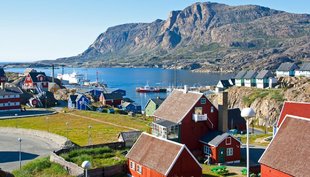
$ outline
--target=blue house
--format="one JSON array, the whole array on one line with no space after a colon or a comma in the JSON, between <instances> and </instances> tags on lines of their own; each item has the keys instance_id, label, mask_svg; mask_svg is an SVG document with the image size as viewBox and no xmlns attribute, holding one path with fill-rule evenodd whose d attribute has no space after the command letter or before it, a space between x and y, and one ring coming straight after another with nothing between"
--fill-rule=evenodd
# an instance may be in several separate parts
<instances>
[{"instance_id":1,"label":"blue house","mask_svg":"<svg viewBox=\"0 0 310 177\"><path fill-rule=\"evenodd\" d=\"M69 97L68 104L68 108L71 109L86 110L91 109L91 105L90 107L91 102L85 95L81 94L76 94L74 95L70 95Z\"/></svg>"},{"instance_id":2,"label":"blue house","mask_svg":"<svg viewBox=\"0 0 310 177\"><path fill-rule=\"evenodd\" d=\"M121 105L123 110L126 111L136 113L141 113L141 106L134 102L133 103L127 102L123 102Z\"/></svg>"},{"instance_id":3,"label":"blue house","mask_svg":"<svg viewBox=\"0 0 310 177\"><path fill-rule=\"evenodd\" d=\"M94 99L94 100L98 101L101 94L102 92L103 94L103 90L98 88L89 89L81 88L83 89L79 89L78 88L77 93L82 94L90 94Z\"/></svg>"}]
</instances>

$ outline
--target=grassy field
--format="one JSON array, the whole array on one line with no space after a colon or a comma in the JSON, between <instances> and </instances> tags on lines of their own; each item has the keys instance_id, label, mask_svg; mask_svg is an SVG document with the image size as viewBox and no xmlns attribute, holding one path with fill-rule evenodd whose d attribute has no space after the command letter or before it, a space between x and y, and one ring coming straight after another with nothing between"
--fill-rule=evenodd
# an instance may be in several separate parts
<instances>
[{"instance_id":1,"label":"grassy field","mask_svg":"<svg viewBox=\"0 0 310 177\"><path fill-rule=\"evenodd\" d=\"M124 153L129 150L128 149L120 150L113 150L107 147L100 147L100 148L80 149L73 150L67 153L61 154L62 157L67 161L69 161L81 166L82 162L86 160L90 161L92 165L92 168L96 168L108 166L111 166L119 164L125 164L127 159L126 160Z\"/></svg>"},{"instance_id":2,"label":"grassy field","mask_svg":"<svg viewBox=\"0 0 310 177\"><path fill-rule=\"evenodd\" d=\"M47 131L60 135L67 137L73 142L79 145L88 145L88 140L90 140L91 144L98 144L107 142L111 142L117 140L118 132L124 131L128 131L132 129L138 129L144 131L148 130L149 120L145 120L141 118L133 118L126 115L111 114L92 112L74 111L69 113L60 113L53 115L40 117L36 117L6 120L0 120L0 127L14 127ZM89 117L95 119L93 120L84 118L79 116L84 116ZM96 121L97 120L107 122L115 125L108 124ZM124 125L131 128L126 128L116 125Z\"/></svg>"},{"instance_id":3,"label":"grassy field","mask_svg":"<svg viewBox=\"0 0 310 177\"><path fill-rule=\"evenodd\" d=\"M50 162L48 157L44 158L36 159L22 166L21 170L14 170L13 173L15 177L39 177L37 176L44 177L71 177L63 167L58 164Z\"/></svg>"}]
</instances>

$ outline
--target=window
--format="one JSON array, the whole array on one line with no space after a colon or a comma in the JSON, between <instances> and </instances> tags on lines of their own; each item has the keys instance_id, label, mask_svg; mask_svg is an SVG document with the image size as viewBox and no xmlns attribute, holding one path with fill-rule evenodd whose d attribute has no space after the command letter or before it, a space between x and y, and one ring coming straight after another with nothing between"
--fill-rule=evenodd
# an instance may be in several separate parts
<instances>
[{"instance_id":1,"label":"window","mask_svg":"<svg viewBox=\"0 0 310 177\"><path fill-rule=\"evenodd\" d=\"M209 146L205 145L204 148L204 153L207 155L211 155L211 150Z\"/></svg>"},{"instance_id":2,"label":"window","mask_svg":"<svg viewBox=\"0 0 310 177\"><path fill-rule=\"evenodd\" d=\"M16 102L15 105L18 106L21 104L18 102Z\"/></svg>"},{"instance_id":3,"label":"window","mask_svg":"<svg viewBox=\"0 0 310 177\"><path fill-rule=\"evenodd\" d=\"M215 112L214 111L214 107L212 105L211 107L211 113Z\"/></svg>"},{"instance_id":4,"label":"window","mask_svg":"<svg viewBox=\"0 0 310 177\"><path fill-rule=\"evenodd\" d=\"M206 98L201 98L200 103L202 104L206 104Z\"/></svg>"},{"instance_id":5,"label":"window","mask_svg":"<svg viewBox=\"0 0 310 177\"><path fill-rule=\"evenodd\" d=\"M140 174L142 174L142 166L141 165L137 165L137 172Z\"/></svg>"},{"instance_id":6,"label":"window","mask_svg":"<svg viewBox=\"0 0 310 177\"><path fill-rule=\"evenodd\" d=\"M231 145L231 137L227 137L226 140L226 145Z\"/></svg>"},{"instance_id":7,"label":"window","mask_svg":"<svg viewBox=\"0 0 310 177\"><path fill-rule=\"evenodd\" d=\"M130 169L135 170L135 162L131 161L130 162Z\"/></svg>"},{"instance_id":8,"label":"window","mask_svg":"<svg viewBox=\"0 0 310 177\"><path fill-rule=\"evenodd\" d=\"M195 114L200 115L202 115L202 107L195 107Z\"/></svg>"},{"instance_id":9,"label":"window","mask_svg":"<svg viewBox=\"0 0 310 177\"><path fill-rule=\"evenodd\" d=\"M233 148L227 148L227 156L233 156Z\"/></svg>"}]
</instances>

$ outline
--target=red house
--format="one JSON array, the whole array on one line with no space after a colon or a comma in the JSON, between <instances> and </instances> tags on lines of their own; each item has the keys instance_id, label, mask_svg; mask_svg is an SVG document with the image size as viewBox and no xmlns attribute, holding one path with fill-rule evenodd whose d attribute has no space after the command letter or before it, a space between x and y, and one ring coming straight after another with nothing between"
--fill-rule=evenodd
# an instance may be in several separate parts
<instances>
[{"instance_id":1,"label":"red house","mask_svg":"<svg viewBox=\"0 0 310 177\"><path fill-rule=\"evenodd\" d=\"M121 105L123 97L121 93L101 93L100 98L99 96L99 100L104 106L108 106L107 105L116 107L120 105Z\"/></svg>"},{"instance_id":2,"label":"red house","mask_svg":"<svg viewBox=\"0 0 310 177\"><path fill-rule=\"evenodd\" d=\"M203 143L204 154L207 159L209 159L210 164L211 163L225 163L223 162L230 163L240 163L241 155L240 148L242 143L231 135L227 133L217 132L219 131L214 131L207 134L202 138L200 142Z\"/></svg>"},{"instance_id":3,"label":"red house","mask_svg":"<svg viewBox=\"0 0 310 177\"><path fill-rule=\"evenodd\" d=\"M261 165L261 177L302 177L309 176L310 172L310 158L309 160L310 150L309 146L310 144L310 116L308 113L307 117L300 117L287 114L282 120L280 124L279 129L275 136L263 154L259 161Z\"/></svg>"},{"instance_id":4,"label":"red house","mask_svg":"<svg viewBox=\"0 0 310 177\"><path fill-rule=\"evenodd\" d=\"M46 90L44 91L48 90L48 80L44 72L30 72L26 77L24 83L23 88L27 90L34 90L37 86L39 89Z\"/></svg>"},{"instance_id":5,"label":"red house","mask_svg":"<svg viewBox=\"0 0 310 177\"><path fill-rule=\"evenodd\" d=\"M201 93L196 92L192 92L185 90L174 90L165 100L154 113L154 120L152 124L152 134L156 136L164 138L178 142L186 145L194 155L202 155L202 146L199 139L209 132L217 130L218 126L218 111L212 103Z\"/></svg>"},{"instance_id":6,"label":"red house","mask_svg":"<svg viewBox=\"0 0 310 177\"><path fill-rule=\"evenodd\" d=\"M22 90L17 87L6 87L5 84L7 79L4 71L3 68L0 68L0 112L7 111L20 111L21 109L20 98L20 94L22 94Z\"/></svg>"},{"instance_id":7,"label":"red house","mask_svg":"<svg viewBox=\"0 0 310 177\"><path fill-rule=\"evenodd\" d=\"M184 144L177 143L172 141L160 138L144 133L142 133L138 140L130 150L126 156L128 159L128 175L134 177L182 177L202 177L202 169L199 163Z\"/></svg>"}]
</instances>

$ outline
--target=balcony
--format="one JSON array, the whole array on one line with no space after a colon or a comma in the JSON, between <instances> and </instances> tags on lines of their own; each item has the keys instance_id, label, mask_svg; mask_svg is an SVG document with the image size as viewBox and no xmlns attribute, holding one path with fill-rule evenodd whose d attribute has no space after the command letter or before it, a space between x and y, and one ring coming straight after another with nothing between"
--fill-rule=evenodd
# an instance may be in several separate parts
<instances>
[{"instance_id":1,"label":"balcony","mask_svg":"<svg viewBox=\"0 0 310 177\"><path fill-rule=\"evenodd\" d=\"M201 115L197 114L193 114L192 119L192 120L196 122L203 121L207 121L208 119L207 114Z\"/></svg>"}]
</instances>

